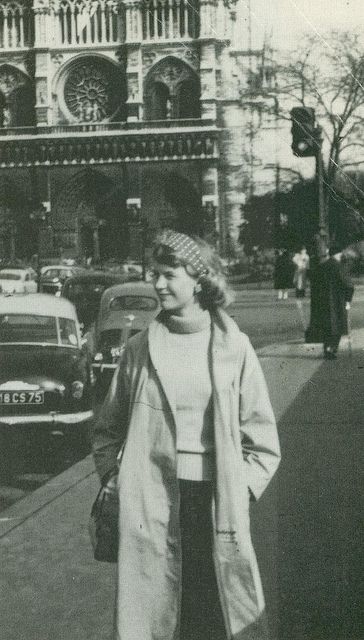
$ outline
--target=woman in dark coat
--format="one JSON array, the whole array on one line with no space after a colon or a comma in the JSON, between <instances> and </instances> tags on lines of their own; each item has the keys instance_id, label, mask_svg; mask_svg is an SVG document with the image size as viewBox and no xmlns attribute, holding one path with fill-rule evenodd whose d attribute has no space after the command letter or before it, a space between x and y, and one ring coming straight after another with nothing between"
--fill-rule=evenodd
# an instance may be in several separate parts
<instances>
[{"instance_id":1,"label":"woman in dark coat","mask_svg":"<svg viewBox=\"0 0 364 640\"><path fill-rule=\"evenodd\" d=\"M293 288L293 266L289 252L285 249L278 249L276 252L276 256L274 276L274 287L278 292L278 298L279 300L288 298L288 289Z\"/></svg>"},{"instance_id":2,"label":"woman in dark coat","mask_svg":"<svg viewBox=\"0 0 364 640\"><path fill-rule=\"evenodd\" d=\"M328 256L322 260L319 270L321 326L324 352L324 358L335 360L341 336L348 334L348 319L347 312L350 306L354 291L353 285L342 260L342 252L337 252L330 257Z\"/></svg>"}]
</instances>

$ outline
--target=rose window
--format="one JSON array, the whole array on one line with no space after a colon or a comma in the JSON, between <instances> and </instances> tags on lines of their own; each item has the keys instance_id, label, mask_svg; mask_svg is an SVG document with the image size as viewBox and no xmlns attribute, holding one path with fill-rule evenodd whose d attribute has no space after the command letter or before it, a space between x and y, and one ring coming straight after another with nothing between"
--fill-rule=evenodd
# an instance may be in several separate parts
<instances>
[{"instance_id":1,"label":"rose window","mask_svg":"<svg viewBox=\"0 0 364 640\"><path fill-rule=\"evenodd\" d=\"M66 105L71 113L78 121L87 122L97 122L110 119L114 116L121 105L122 97L122 89L120 77L120 72L111 64L103 60L90 61L89 59L80 63L71 70L65 82L64 89L64 97Z\"/></svg>"}]
</instances>

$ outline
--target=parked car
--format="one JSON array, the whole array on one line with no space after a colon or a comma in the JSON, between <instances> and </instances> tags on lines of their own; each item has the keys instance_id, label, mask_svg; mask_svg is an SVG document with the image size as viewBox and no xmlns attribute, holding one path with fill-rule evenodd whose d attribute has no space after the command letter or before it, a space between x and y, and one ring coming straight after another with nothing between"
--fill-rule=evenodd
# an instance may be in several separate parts
<instances>
[{"instance_id":1,"label":"parked car","mask_svg":"<svg viewBox=\"0 0 364 640\"><path fill-rule=\"evenodd\" d=\"M96 389L103 394L108 387L117 364L124 344L128 338L147 327L160 310L159 300L152 284L139 281L112 286L105 291L101 299L99 312L94 330L87 338L93 343L89 351L94 351L93 366L96 382Z\"/></svg>"},{"instance_id":2,"label":"parked car","mask_svg":"<svg viewBox=\"0 0 364 640\"><path fill-rule=\"evenodd\" d=\"M40 293L29 296L0 296L0 427L10 426L12 430L23 425L37 427L59 425L56 427L64 432L78 429L92 417L92 376L91 363L85 347L82 343L80 327L75 308L68 300Z\"/></svg>"},{"instance_id":3,"label":"parked car","mask_svg":"<svg viewBox=\"0 0 364 640\"><path fill-rule=\"evenodd\" d=\"M35 293L37 289L36 271L30 267L27 268L5 268L0 270L0 293Z\"/></svg>"},{"instance_id":4,"label":"parked car","mask_svg":"<svg viewBox=\"0 0 364 640\"><path fill-rule=\"evenodd\" d=\"M62 287L66 280L72 276L83 272L84 271L81 267L73 266L68 266L64 264L59 265L49 265L42 268L40 280L40 291L44 293L56 294L60 295Z\"/></svg>"},{"instance_id":5,"label":"parked car","mask_svg":"<svg viewBox=\"0 0 364 640\"><path fill-rule=\"evenodd\" d=\"M115 284L125 282L128 278L126 274L119 274L100 271L92 270L81 273L75 274L66 280L61 291L61 295L71 301L76 307L78 317L83 326L83 330L86 332L95 321L98 313L102 294L109 287Z\"/></svg>"}]
</instances>

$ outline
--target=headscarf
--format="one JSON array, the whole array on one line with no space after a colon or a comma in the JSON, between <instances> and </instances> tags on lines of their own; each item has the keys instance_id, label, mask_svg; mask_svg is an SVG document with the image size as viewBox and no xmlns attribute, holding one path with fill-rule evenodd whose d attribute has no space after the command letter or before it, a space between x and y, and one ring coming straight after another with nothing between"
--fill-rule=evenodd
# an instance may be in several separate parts
<instances>
[{"instance_id":1,"label":"headscarf","mask_svg":"<svg viewBox=\"0 0 364 640\"><path fill-rule=\"evenodd\" d=\"M163 239L163 245L173 250L186 264L190 264L199 276L204 275L208 273L208 268L202 257L198 244L190 237L182 233L171 231L170 230Z\"/></svg>"}]
</instances>

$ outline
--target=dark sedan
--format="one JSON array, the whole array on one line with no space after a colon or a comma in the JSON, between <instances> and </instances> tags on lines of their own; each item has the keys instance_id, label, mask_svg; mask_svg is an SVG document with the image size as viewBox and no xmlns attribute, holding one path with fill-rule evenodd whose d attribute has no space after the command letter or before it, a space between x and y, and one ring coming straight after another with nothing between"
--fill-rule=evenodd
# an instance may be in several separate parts
<instances>
[{"instance_id":1,"label":"dark sedan","mask_svg":"<svg viewBox=\"0 0 364 640\"><path fill-rule=\"evenodd\" d=\"M75 306L79 320L83 325L84 331L87 331L92 324L96 319L99 309L101 297L104 291L109 287L116 284L125 282L128 278L128 274L120 274L94 270L76 274L66 280L61 291L61 295L71 301Z\"/></svg>"},{"instance_id":2,"label":"dark sedan","mask_svg":"<svg viewBox=\"0 0 364 640\"><path fill-rule=\"evenodd\" d=\"M13 429L19 426L59 425L65 432L68 428L76 429L92 417L92 375L88 354L82 342L79 324L74 306L67 300L43 294L16 296L0 296L0 427L9 426Z\"/></svg>"},{"instance_id":3,"label":"dark sedan","mask_svg":"<svg viewBox=\"0 0 364 640\"><path fill-rule=\"evenodd\" d=\"M82 273L82 267L62 265L51 265L42 268L40 280L40 289L43 293L47 293L60 295L61 290L66 280L74 275Z\"/></svg>"}]
</instances>

